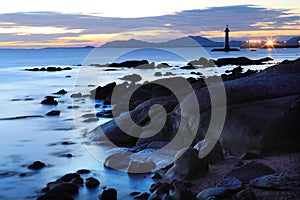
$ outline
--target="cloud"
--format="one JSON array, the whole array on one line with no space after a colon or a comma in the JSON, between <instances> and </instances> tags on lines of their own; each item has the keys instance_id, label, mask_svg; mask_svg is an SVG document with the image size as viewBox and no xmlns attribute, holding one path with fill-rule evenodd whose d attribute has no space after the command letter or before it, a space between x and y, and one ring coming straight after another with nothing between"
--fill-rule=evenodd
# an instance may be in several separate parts
<instances>
[{"instance_id":1,"label":"cloud","mask_svg":"<svg viewBox=\"0 0 300 200\"><path fill-rule=\"evenodd\" d=\"M3 35L7 34L7 38L12 38L16 41L30 42L31 43L38 42L42 44L49 42L53 43L56 42L67 44L72 43L78 45L87 43L96 45L112 37L115 38L118 34L123 32L123 36L135 30L144 30L145 34L141 36L149 40L158 39L169 39L178 36L175 32L182 33L182 35L201 35L214 38L222 37L224 28L226 24L230 24L231 33L232 37L241 38L249 37L252 33L257 36L284 35L300 35L300 17L299 13L291 14L291 10L285 9L269 9L258 7L251 5L242 5L238 6L214 7L201 10L188 10L165 15L152 17L130 18L105 17L83 14L66 14L55 12L44 12L16 13L0 14L0 38L2 42L9 42L8 39L3 40ZM151 32L148 27L154 27Z\"/></svg>"}]
</instances>

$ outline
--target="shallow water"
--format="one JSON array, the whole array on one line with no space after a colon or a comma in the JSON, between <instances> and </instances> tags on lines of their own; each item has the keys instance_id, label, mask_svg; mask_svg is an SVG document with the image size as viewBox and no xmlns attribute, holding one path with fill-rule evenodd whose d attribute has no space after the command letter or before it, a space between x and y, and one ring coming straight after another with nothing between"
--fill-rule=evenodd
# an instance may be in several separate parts
<instances>
[{"instance_id":1,"label":"shallow water","mask_svg":"<svg viewBox=\"0 0 300 200\"><path fill-rule=\"evenodd\" d=\"M96 126L110 119L101 119L97 122L84 123L81 114L96 113L94 106L95 102L88 98L71 99L70 95L75 91L85 94L95 87L88 87L88 85L104 85L112 81L117 81L122 76L134 73L142 74L143 81L156 79L153 75L155 71L165 72L170 71L180 76L189 76L190 70L157 69L153 70L122 69L117 71L105 72L101 68L72 66L73 70L56 72L35 72L25 71L26 66L67 66L81 64L92 49L83 49L57 50L53 49L43 50L6 50L0 49L0 119L20 116L37 115L44 116L39 118L29 118L10 120L0 120L0 199L34 199L47 182L53 181L63 175L84 168L92 170L92 174L84 175L83 177L93 176L99 179L101 183L100 188L90 191L82 188L77 199L85 199L96 198L104 186L117 188L120 199L128 199L129 192L138 191L143 192L148 190L152 180L141 175L137 176L129 176L127 173L106 169L101 162L105 158L106 149L90 143L81 134L91 130ZM271 50L261 49L255 52L244 50L240 52L218 53L207 52L212 58L244 56L255 59L270 56L277 62L287 59L294 59L300 56L298 49L277 49ZM58 91L63 88L69 92L64 95L58 95L58 106L50 106L39 104L43 97ZM231 69L233 66L219 68L197 69L207 75L212 75L222 73L227 69ZM37 160L47 163L47 167L38 171L28 170L27 166ZM46 112L54 109L61 111L61 116L45 117ZM200 58L197 54L189 48L189 58ZM262 69L267 66L248 66L243 69ZM77 111L66 108L73 104L81 106ZM73 141L75 145L61 145L62 141ZM74 154L72 158L63 157L68 153ZM20 173L29 173L23 177L19 176ZM97 158L93 153L89 151L97 152ZM90 69L83 73L83 69ZM68 74L72 78L65 78ZM83 74L79 79L78 74ZM106 63L104 58L102 63ZM104 57L108 60L113 59Z\"/></svg>"}]
</instances>

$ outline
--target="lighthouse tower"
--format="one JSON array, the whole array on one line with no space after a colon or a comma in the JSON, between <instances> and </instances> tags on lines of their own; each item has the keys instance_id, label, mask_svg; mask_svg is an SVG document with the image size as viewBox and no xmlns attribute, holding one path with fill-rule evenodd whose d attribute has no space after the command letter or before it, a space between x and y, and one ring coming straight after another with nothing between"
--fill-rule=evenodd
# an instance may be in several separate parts
<instances>
[{"instance_id":1,"label":"lighthouse tower","mask_svg":"<svg viewBox=\"0 0 300 200\"><path fill-rule=\"evenodd\" d=\"M227 24L226 27L226 28L224 32L225 32L225 40L224 51L230 51L229 38L229 33L230 31Z\"/></svg>"}]
</instances>

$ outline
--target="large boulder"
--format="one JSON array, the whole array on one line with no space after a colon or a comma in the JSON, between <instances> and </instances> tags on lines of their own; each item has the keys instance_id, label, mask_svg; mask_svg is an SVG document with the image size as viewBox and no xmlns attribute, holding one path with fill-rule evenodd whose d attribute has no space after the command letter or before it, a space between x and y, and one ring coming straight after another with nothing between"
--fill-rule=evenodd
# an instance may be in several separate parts
<instances>
[{"instance_id":1,"label":"large boulder","mask_svg":"<svg viewBox=\"0 0 300 200\"><path fill-rule=\"evenodd\" d=\"M165 173L166 178L170 179L171 180L192 180L200 177L204 175L208 172L208 163L206 158L201 158L203 159L198 158L199 154L197 150L193 148L184 148L176 154L175 159L174 166L168 170L166 174Z\"/></svg>"}]
</instances>

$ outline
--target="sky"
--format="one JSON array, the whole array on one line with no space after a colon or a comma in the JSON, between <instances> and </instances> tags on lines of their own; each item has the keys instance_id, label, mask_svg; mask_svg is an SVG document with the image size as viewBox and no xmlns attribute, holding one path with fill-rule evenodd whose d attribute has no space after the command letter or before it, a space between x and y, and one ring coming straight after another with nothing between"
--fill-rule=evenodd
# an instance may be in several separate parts
<instances>
[{"instance_id":1,"label":"sky","mask_svg":"<svg viewBox=\"0 0 300 200\"><path fill-rule=\"evenodd\" d=\"M0 48L30 48L72 46L85 46L89 45L98 46L112 40L124 40L133 38L153 42L158 42L190 35L198 35L219 41L223 39L225 24L229 25L231 31L230 35L232 40L245 40L251 38L274 38L280 40L285 40L295 36L300 36L300 0L294 0L223 0L148 0L86 0L82 1L66 0L11 0L2 2L0 9Z\"/></svg>"}]
</instances>

